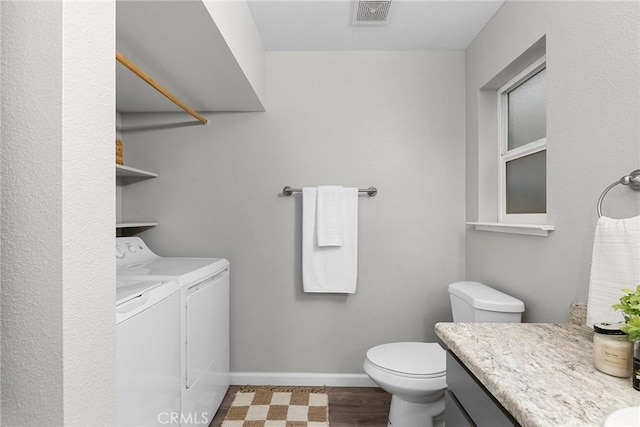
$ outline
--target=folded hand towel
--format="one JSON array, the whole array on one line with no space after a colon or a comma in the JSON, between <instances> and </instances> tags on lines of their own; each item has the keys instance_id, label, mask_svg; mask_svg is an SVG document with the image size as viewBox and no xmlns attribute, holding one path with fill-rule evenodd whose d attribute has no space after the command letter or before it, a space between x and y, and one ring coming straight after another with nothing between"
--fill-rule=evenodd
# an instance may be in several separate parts
<instances>
[{"instance_id":1,"label":"folded hand towel","mask_svg":"<svg viewBox=\"0 0 640 427\"><path fill-rule=\"evenodd\" d=\"M358 204L358 188L344 188L343 203L344 222L343 231L343 246L318 247L317 243L316 228L316 210L317 188L304 187L303 192L302 245L302 257L303 287L305 292L346 293L355 293L357 280Z\"/></svg>"},{"instance_id":2,"label":"folded hand towel","mask_svg":"<svg viewBox=\"0 0 640 427\"><path fill-rule=\"evenodd\" d=\"M343 226L344 220L343 203L343 197L344 191L342 186L319 186L317 189L317 224L317 245L321 247L332 246L342 246L343 242Z\"/></svg>"},{"instance_id":3,"label":"folded hand towel","mask_svg":"<svg viewBox=\"0 0 640 427\"><path fill-rule=\"evenodd\" d=\"M626 219L614 219L602 216L598 219L594 239L587 309L587 325L591 327L594 323L603 322L618 322L623 320L622 313L610 307L618 302L623 293L622 288L635 288L640 282L640 216Z\"/></svg>"}]
</instances>

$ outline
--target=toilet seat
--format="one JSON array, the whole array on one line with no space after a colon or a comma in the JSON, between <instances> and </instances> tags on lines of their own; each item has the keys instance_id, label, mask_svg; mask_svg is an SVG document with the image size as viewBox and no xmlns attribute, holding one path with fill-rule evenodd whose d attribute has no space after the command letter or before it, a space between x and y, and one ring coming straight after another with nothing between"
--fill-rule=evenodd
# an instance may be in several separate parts
<instances>
[{"instance_id":1,"label":"toilet seat","mask_svg":"<svg viewBox=\"0 0 640 427\"><path fill-rule=\"evenodd\" d=\"M411 342L399 342L380 345L372 348L367 351L366 357L370 364L381 370L390 374L407 378L420 379L427 379L443 377L446 375L446 352L439 344L435 343Z\"/></svg>"}]
</instances>

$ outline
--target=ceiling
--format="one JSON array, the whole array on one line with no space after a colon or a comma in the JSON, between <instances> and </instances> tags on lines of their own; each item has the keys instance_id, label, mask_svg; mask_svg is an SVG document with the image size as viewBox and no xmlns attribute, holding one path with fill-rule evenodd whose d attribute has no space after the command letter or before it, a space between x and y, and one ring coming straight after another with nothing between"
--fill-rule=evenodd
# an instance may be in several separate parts
<instances>
[{"instance_id":1,"label":"ceiling","mask_svg":"<svg viewBox=\"0 0 640 427\"><path fill-rule=\"evenodd\" d=\"M197 111L264 111L264 107L242 71L235 57L202 1L181 0L177 1L142 1L118 0L116 4L116 47L121 53L168 90ZM116 110L123 113L138 112L173 112L182 110L149 86L122 65L116 64Z\"/></svg>"},{"instance_id":2,"label":"ceiling","mask_svg":"<svg viewBox=\"0 0 640 427\"><path fill-rule=\"evenodd\" d=\"M413 0L392 0L390 6L386 23L379 25L352 25L354 0L249 0L249 5L266 51L374 50L414 50L429 49L464 50L505 1Z\"/></svg>"},{"instance_id":3,"label":"ceiling","mask_svg":"<svg viewBox=\"0 0 640 427\"><path fill-rule=\"evenodd\" d=\"M264 107L242 71L233 53L212 18L204 0L143 1L117 0L116 48L175 95L197 111L264 111ZM266 51L378 50L465 49L504 1L414 0L391 0L387 23L380 25L351 25L353 0L249 0L249 6ZM116 69L117 110L121 112L165 112L182 111L119 64Z\"/></svg>"}]
</instances>

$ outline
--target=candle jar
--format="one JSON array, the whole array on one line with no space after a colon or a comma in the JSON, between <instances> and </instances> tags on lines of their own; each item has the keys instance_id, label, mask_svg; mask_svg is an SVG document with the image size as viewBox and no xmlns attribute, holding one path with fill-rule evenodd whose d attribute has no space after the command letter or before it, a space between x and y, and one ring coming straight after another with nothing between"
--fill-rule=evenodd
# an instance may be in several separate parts
<instances>
[{"instance_id":1,"label":"candle jar","mask_svg":"<svg viewBox=\"0 0 640 427\"><path fill-rule=\"evenodd\" d=\"M632 372L632 364L634 357L634 346L633 342L629 341L628 336L620 329L625 323L596 323L594 326L593 347L594 353L594 364L597 370L610 375L618 377L629 377ZM634 386L635 388L636 379L634 374ZM638 387L640 387L640 377L638 380ZM638 360L640 365L640 356Z\"/></svg>"}]
</instances>

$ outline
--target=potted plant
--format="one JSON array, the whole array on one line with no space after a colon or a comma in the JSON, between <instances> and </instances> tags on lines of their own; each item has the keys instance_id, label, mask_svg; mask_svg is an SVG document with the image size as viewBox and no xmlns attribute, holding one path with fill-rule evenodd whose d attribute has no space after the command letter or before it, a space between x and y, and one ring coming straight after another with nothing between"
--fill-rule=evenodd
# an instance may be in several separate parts
<instances>
[{"instance_id":1,"label":"potted plant","mask_svg":"<svg viewBox=\"0 0 640 427\"><path fill-rule=\"evenodd\" d=\"M621 290L626 293L620 299L620 303L614 304L613 308L622 312L625 322L625 326L621 328L624 332L628 334L630 340L635 342L640 341L640 285L638 285L636 289L625 289Z\"/></svg>"},{"instance_id":2,"label":"potted plant","mask_svg":"<svg viewBox=\"0 0 640 427\"><path fill-rule=\"evenodd\" d=\"M625 323L621 330L627 334L629 339L634 343L633 372L632 371L633 385L636 390L640 390L640 285L635 289L623 289L624 295L620 298L620 302L611 306L616 310L622 311Z\"/></svg>"}]
</instances>

